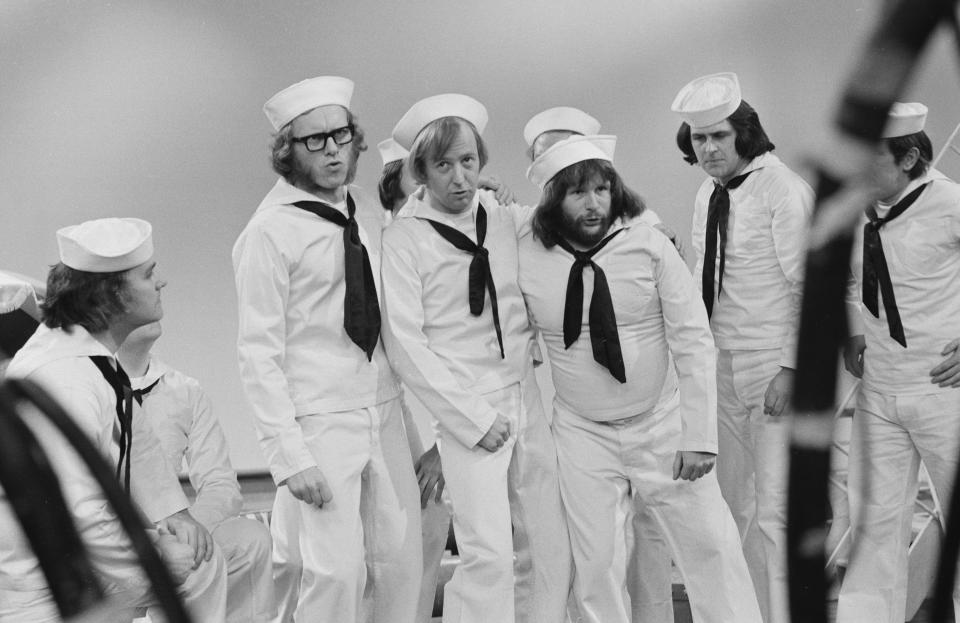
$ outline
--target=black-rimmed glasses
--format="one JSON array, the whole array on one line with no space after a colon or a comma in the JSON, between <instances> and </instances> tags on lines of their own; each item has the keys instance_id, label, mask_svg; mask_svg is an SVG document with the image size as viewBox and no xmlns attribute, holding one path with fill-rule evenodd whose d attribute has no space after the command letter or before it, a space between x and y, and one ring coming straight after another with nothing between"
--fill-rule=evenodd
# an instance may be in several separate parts
<instances>
[{"instance_id":1,"label":"black-rimmed glasses","mask_svg":"<svg viewBox=\"0 0 960 623\"><path fill-rule=\"evenodd\" d=\"M326 146L328 139L332 138L336 144L341 146L349 143L354 139L355 128L353 123L327 132L323 132L301 137L292 137L293 142L302 142L309 152L317 152L323 150Z\"/></svg>"}]
</instances>

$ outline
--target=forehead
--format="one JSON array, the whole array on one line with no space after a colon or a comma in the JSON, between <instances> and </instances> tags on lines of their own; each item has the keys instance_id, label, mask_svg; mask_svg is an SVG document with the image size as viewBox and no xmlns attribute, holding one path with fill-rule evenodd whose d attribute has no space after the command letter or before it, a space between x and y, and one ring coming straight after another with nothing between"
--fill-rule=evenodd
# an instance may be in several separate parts
<instances>
[{"instance_id":1,"label":"forehead","mask_svg":"<svg viewBox=\"0 0 960 623\"><path fill-rule=\"evenodd\" d=\"M323 105L301 115L292 121L292 129L295 136L301 136L323 132L342 127L348 124L348 114L346 109L338 105Z\"/></svg>"},{"instance_id":2,"label":"forehead","mask_svg":"<svg viewBox=\"0 0 960 623\"><path fill-rule=\"evenodd\" d=\"M728 119L724 119L724 120L711 125L699 127L691 127L691 134L699 134L704 135L722 133L735 133L735 131Z\"/></svg>"},{"instance_id":3,"label":"forehead","mask_svg":"<svg viewBox=\"0 0 960 623\"><path fill-rule=\"evenodd\" d=\"M449 158L460 155L467 154L477 154L478 148L476 138L468 126L463 121L456 124L455 133L451 135L449 146L443 154L433 154L434 159L441 158Z\"/></svg>"}]
</instances>

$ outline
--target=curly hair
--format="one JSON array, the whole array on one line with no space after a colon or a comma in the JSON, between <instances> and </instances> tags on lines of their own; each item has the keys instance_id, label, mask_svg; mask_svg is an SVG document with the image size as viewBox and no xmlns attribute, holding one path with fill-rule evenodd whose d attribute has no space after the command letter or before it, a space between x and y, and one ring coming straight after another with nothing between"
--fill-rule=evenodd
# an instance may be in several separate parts
<instances>
[{"instance_id":1,"label":"curly hair","mask_svg":"<svg viewBox=\"0 0 960 623\"><path fill-rule=\"evenodd\" d=\"M539 240L548 248L555 246L561 234L563 218L562 211L562 203L569 189L579 187L589 181L598 177L610 184L611 208L611 220L621 217L630 218L640 215L646 208L641 197L623 183L622 179L609 161L598 159L590 159L573 164L563 169L547 182L539 203L535 210L531 225L534 237Z\"/></svg>"},{"instance_id":2,"label":"curly hair","mask_svg":"<svg viewBox=\"0 0 960 623\"><path fill-rule=\"evenodd\" d=\"M271 148L271 163L273 170L286 180L292 183L293 162L293 134L291 121L278 130L273 136L273 142ZM357 163L360 153L367 150L365 139L365 132L358 122L358 116L347 109L347 117L348 123L354 125L354 137L350 144L351 152L351 157L348 167L348 172L345 184L353 183L356 173Z\"/></svg>"},{"instance_id":3,"label":"curly hair","mask_svg":"<svg viewBox=\"0 0 960 623\"><path fill-rule=\"evenodd\" d=\"M403 160L396 160L385 164L378 185L379 198L383 208L388 211L392 211L397 202L406 198L401 186L403 167Z\"/></svg>"},{"instance_id":4,"label":"curly hair","mask_svg":"<svg viewBox=\"0 0 960 623\"><path fill-rule=\"evenodd\" d=\"M736 133L735 148L738 155L749 160L775 149L775 145L770 140L761 124L756 110L745 101L741 101L737 109L727 118ZM697 158L691 141L691 129L688 123L682 122L677 132L676 143L683 155L683 160L691 164L697 164Z\"/></svg>"},{"instance_id":5,"label":"curly hair","mask_svg":"<svg viewBox=\"0 0 960 623\"><path fill-rule=\"evenodd\" d=\"M126 271L99 273L80 271L59 263L52 266L47 278L47 292L41 307L43 322L47 327L68 329L74 325L79 325L94 334L108 329L111 321L126 310Z\"/></svg>"}]
</instances>

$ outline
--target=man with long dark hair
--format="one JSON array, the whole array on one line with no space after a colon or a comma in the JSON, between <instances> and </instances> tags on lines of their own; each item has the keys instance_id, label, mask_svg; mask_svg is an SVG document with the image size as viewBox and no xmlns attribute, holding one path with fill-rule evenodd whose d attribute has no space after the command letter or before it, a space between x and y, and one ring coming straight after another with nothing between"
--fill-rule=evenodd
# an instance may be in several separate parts
<instances>
[{"instance_id":1,"label":"man with long dark hair","mask_svg":"<svg viewBox=\"0 0 960 623\"><path fill-rule=\"evenodd\" d=\"M724 72L695 79L678 92L671 108L684 120L676 141L688 163L700 165L709 177L702 183L695 200L692 239L697 259L695 272L718 350L719 457L717 467L720 487L736 519L766 623L787 622L786 507L789 431L784 414L792 384L802 276L802 259L808 218L812 210L813 194L808 184L771 153L774 147L759 121L756 111L742 99L737 75Z\"/></svg>"},{"instance_id":2,"label":"man with long dark hair","mask_svg":"<svg viewBox=\"0 0 960 623\"><path fill-rule=\"evenodd\" d=\"M560 141L544 152L529 169L528 176L544 190L529 232L520 239L520 286L533 321L548 348L555 390L553 421L564 506L567 515L575 567L574 594L582 618L590 623L627 623L633 619L626 589L627 550L624 536L635 493L646 506L672 547L697 621L758 623L761 619L735 525L712 472L717 449L714 345L704 310L686 266L668 239L638 218L645 208L639 196L623 184L611 161L615 137L576 136Z\"/></svg>"}]
</instances>

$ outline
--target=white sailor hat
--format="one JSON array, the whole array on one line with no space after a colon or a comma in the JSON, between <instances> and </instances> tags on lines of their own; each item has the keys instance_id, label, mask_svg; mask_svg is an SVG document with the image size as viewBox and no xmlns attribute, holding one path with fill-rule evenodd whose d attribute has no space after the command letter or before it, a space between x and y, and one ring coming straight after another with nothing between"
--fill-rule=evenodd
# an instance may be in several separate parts
<instances>
[{"instance_id":1,"label":"white sailor hat","mask_svg":"<svg viewBox=\"0 0 960 623\"><path fill-rule=\"evenodd\" d=\"M445 117L459 117L471 122L481 135L488 121L488 114L486 108L477 100L469 96L461 94L449 93L429 97L419 101L410 108L397 123L392 132L393 139L404 149L410 150L418 134L432 121Z\"/></svg>"},{"instance_id":2,"label":"white sailor hat","mask_svg":"<svg viewBox=\"0 0 960 623\"><path fill-rule=\"evenodd\" d=\"M886 124L882 134L882 138L891 138L909 135L920 132L924 129L928 110L924 104L915 102L911 103L894 102L889 112Z\"/></svg>"},{"instance_id":3,"label":"white sailor hat","mask_svg":"<svg viewBox=\"0 0 960 623\"><path fill-rule=\"evenodd\" d=\"M537 137L547 131L568 131L583 135L598 135L601 125L599 121L582 110L571 107L555 107L543 111L532 117L524 127L523 136L528 146L532 146Z\"/></svg>"},{"instance_id":4,"label":"white sailor hat","mask_svg":"<svg viewBox=\"0 0 960 623\"><path fill-rule=\"evenodd\" d=\"M726 72L698 77L683 87L676 96L670 108L692 127L705 127L721 122L737 110L742 100L739 82L736 73Z\"/></svg>"},{"instance_id":5,"label":"white sailor hat","mask_svg":"<svg viewBox=\"0 0 960 623\"><path fill-rule=\"evenodd\" d=\"M304 80L285 88L270 98L263 106L263 110L276 132L299 115L323 105L339 105L349 110L354 87L354 82L346 78L335 76L322 76Z\"/></svg>"},{"instance_id":6,"label":"white sailor hat","mask_svg":"<svg viewBox=\"0 0 960 623\"><path fill-rule=\"evenodd\" d=\"M149 222L135 218L105 218L85 222L81 224L62 228L56 232L61 262L68 267L82 271L99 273L124 271L135 267L150 259L153 255L152 230Z\"/></svg>"},{"instance_id":7,"label":"white sailor hat","mask_svg":"<svg viewBox=\"0 0 960 623\"><path fill-rule=\"evenodd\" d=\"M616 145L617 137L613 135L603 135L581 136L577 135L559 141L550 147L533 162L527 170L527 178L542 189L555 175L565 168L582 161L594 159L606 160L612 162Z\"/></svg>"},{"instance_id":8,"label":"white sailor hat","mask_svg":"<svg viewBox=\"0 0 960 623\"><path fill-rule=\"evenodd\" d=\"M409 152L398 144L391 137L378 143L378 147L384 166L392 162L403 160L408 156Z\"/></svg>"}]
</instances>

